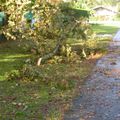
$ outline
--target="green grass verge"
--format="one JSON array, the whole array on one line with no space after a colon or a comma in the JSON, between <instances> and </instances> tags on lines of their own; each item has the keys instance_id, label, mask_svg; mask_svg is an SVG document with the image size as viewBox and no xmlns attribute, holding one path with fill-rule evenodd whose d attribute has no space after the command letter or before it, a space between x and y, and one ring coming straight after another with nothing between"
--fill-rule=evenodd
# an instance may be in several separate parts
<instances>
[{"instance_id":1,"label":"green grass verge","mask_svg":"<svg viewBox=\"0 0 120 120\"><path fill-rule=\"evenodd\" d=\"M6 79L7 73L9 73L17 69L23 65L24 63L24 61L25 59L30 57L30 54L25 53L20 49L22 48L18 47L18 42L16 42L12 41L14 42L9 42L0 44L0 81L2 81Z\"/></svg>"},{"instance_id":2,"label":"green grass verge","mask_svg":"<svg viewBox=\"0 0 120 120\"><path fill-rule=\"evenodd\" d=\"M112 34L113 35L118 31L119 27L120 26L116 27L118 26L109 26L111 25L107 26L109 25L99 24L92 24L92 28L95 33L100 34Z\"/></svg>"},{"instance_id":3,"label":"green grass verge","mask_svg":"<svg viewBox=\"0 0 120 120\"><path fill-rule=\"evenodd\" d=\"M14 41L12 42L8 42L0 45L0 120L9 120L7 119L16 120L45 120L43 119L50 120L57 120L61 119L61 115L63 108L68 108L68 104L72 97L76 95L77 91L75 94L76 89L75 86L76 86L78 82L80 86L83 83L85 78L89 75L94 66L94 60L88 60L83 62L67 63L51 64L47 64L41 65L40 70L42 71L40 71L43 77L38 79L34 81L22 81L18 80L8 81L6 79L6 73L10 73L10 72L21 68L24 63L25 59L29 58L31 55L22 51L19 46L18 48L18 42ZM106 47L104 43L107 45L108 41L103 41L105 42L100 42L100 46ZM55 85L57 84L55 83L61 83L59 84Z\"/></svg>"}]
</instances>

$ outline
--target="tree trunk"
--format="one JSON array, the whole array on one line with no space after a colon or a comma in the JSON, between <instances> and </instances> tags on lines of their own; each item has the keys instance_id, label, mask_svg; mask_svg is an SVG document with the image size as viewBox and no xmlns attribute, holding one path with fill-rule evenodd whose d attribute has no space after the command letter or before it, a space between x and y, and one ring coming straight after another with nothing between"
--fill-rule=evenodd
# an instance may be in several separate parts
<instances>
[{"instance_id":1,"label":"tree trunk","mask_svg":"<svg viewBox=\"0 0 120 120\"><path fill-rule=\"evenodd\" d=\"M65 40L67 35L63 34L65 35L61 35L61 37L59 38L55 48L56 49L52 50L54 51L38 59L37 64L37 66L40 66L41 63L53 57L58 51L62 44L63 40ZM80 23L79 22L75 22L77 23L69 30L69 32L73 31L75 27L78 27L76 26ZM66 33L66 31L62 32L65 33Z\"/></svg>"},{"instance_id":2,"label":"tree trunk","mask_svg":"<svg viewBox=\"0 0 120 120\"><path fill-rule=\"evenodd\" d=\"M87 57L84 47L82 50L83 57L86 58Z\"/></svg>"},{"instance_id":3,"label":"tree trunk","mask_svg":"<svg viewBox=\"0 0 120 120\"><path fill-rule=\"evenodd\" d=\"M58 41L54 50L50 53L38 59L37 64L37 66L40 66L41 63L53 57L58 51L62 44L63 40L65 40L65 36L61 36Z\"/></svg>"}]
</instances>

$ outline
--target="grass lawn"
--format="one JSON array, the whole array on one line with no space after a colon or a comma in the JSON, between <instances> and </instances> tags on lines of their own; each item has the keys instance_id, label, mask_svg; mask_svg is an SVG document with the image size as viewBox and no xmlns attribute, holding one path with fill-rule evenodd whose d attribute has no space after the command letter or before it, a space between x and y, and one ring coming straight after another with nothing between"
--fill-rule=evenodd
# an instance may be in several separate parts
<instances>
[{"instance_id":1,"label":"grass lawn","mask_svg":"<svg viewBox=\"0 0 120 120\"><path fill-rule=\"evenodd\" d=\"M75 64L48 64L41 66L42 74L44 77L42 79L45 79L45 83L44 81L40 79L36 81L26 82L14 80L15 81L7 81L6 78L6 74L17 69L21 68L24 63L25 59L29 58L31 55L27 53L25 53L16 45L19 44L15 41L16 42L11 42L5 43L0 45L0 119L3 120L11 119L18 120L30 120L37 119L41 120L45 119L45 118L42 117L49 113L49 117L47 118L46 119L50 120L51 119L52 120L53 116L58 118L60 118L60 114L55 110L57 109L58 110L60 105L61 106L67 106L66 101L71 98L73 89L69 88L65 90L60 86L56 87L55 83L48 84L51 80L55 79L54 82L56 82L63 81L64 84L64 78L65 79L76 82L74 81L79 80L79 82L82 82L83 80L88 74L93 66L93 65L88 62ZM89 64L89 68L88 70L88 66ZM70 84L73 85L74 83Z\"/></svg>"},{"instance_id":2,"label":"grass lawn","mask_svg":"<svg viewBox=\"0 0 120 120\"><path fill-rule=\"evenodd\" d=\"M10 81L6 80L6 73L10 73L10 72L21 68L24 63L25 59L31 57L31 54L26 53L20 49L21 48L16 45L18 45L17 41L12 41L14 42L9 42L1 44L0 45L0 120L53 120L61 120L61 114L63 110L68 108L69 107L69 103L72 97L76 95L75 93L78 89L75 89L82 85L85 79L89 75L90 75L92 69L93 69L96 59L97 58L86 60L83 62L67 63L51 64L47 64L41 65L40 70L41 74L43 77L38 79L34 81L24 81L16 80ZM102 41L101 46L105 45ZM107 41L106 45L109 42ZM77 86L76 88L74 87Z\"/></svg>"},{"instance_id":3,"label":"grass lawn","mask_svg":"<svg viewBox=\"0 0 120 120\"><path fill-rule=\"evenodd\" d=\"M93 31L97 33L98 34L110 34L114 35L118 30L119 29L119 25L118 27L116 26L111 25L110 27L110 25L98 24L92 24L92 27Z\"/></svg>"},{"instance_id":4,"label":"grass lawn","mask_svg":"<svg viewBox=\"0 0 120 120\"><path fill-rule=\"evenodd\" d=\"M19 46L17 44L17 42L7 42L9 43L4 43L0 44L0 81L1 81L5 80L7 73L9 73L17 69L23 65L25 59L31 56L29 55L31 54L25 53L24 53L19 49L21 48L15 46Z\"/></svg>"}]
</instances>

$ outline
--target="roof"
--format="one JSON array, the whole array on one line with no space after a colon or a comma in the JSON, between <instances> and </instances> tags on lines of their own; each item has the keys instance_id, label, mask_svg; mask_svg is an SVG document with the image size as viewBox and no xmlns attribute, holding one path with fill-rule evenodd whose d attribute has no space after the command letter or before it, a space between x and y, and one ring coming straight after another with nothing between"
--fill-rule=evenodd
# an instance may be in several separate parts
<instances>
[{"instance_id":1,"label":"roof","mask_svg":"<svg viewBox=\"0 0 120 120\"><path fill-rule=\"evenodd\" d=\"M101 9L99 8L105 9L112 12L117 13L119 13L113 9L115 8L110 8L102 6L96 6L98 7L94 7L93 10Z\"/></svg>"}]
</instances>

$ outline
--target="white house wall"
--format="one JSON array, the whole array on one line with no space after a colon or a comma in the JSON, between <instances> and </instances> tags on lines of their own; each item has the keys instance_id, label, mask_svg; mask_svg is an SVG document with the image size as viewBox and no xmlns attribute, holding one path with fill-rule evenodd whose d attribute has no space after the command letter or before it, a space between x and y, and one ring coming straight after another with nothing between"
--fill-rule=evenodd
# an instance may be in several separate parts
<instances>
[{"instance_id":1,"label":"white house wall","mask_svg":"<svg viewBox=\"0 0 120 120\"><path fill-rule=\"evenodd\" d=\"M113 16L117 13L115 13L111 11L106 10L104 9L105 10L102 9L98 11L97 10L95 14L98 16L103 16L106 15Z\"/></svg>"}]
</instances>

